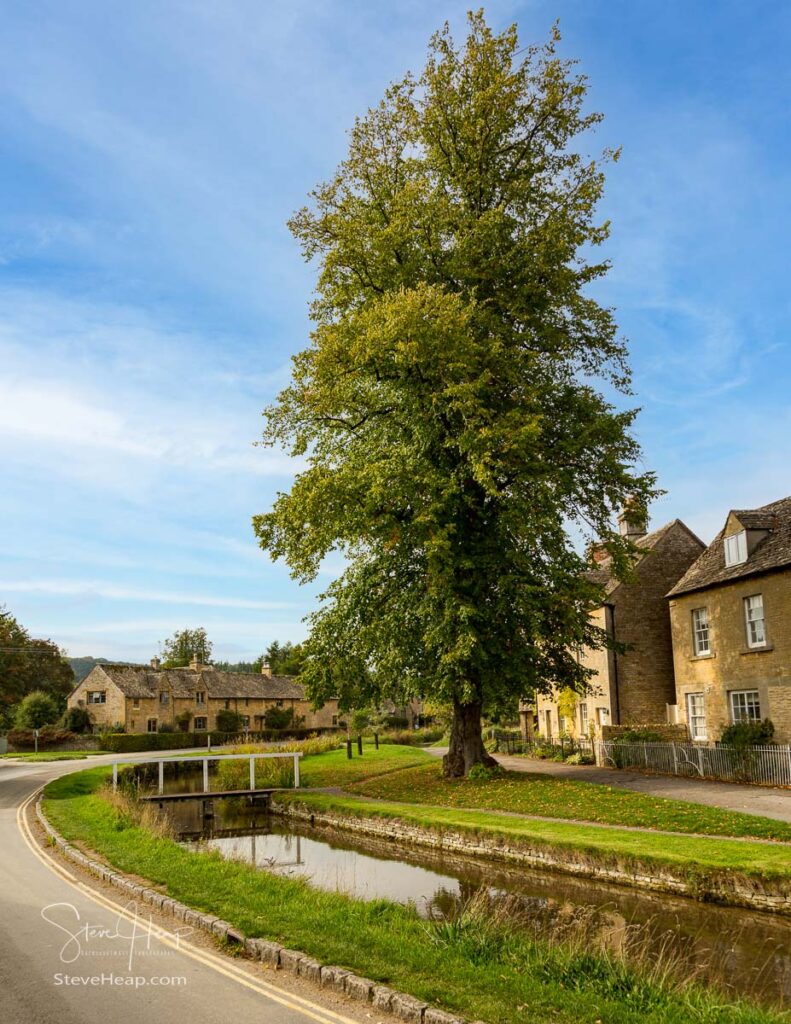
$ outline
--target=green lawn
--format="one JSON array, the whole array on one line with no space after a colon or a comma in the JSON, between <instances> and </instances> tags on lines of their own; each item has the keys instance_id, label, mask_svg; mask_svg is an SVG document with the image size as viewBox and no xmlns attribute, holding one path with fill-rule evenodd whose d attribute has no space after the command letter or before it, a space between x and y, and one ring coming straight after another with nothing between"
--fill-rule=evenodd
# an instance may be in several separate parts
<instances>
[{"instance_id":1,"label":"green lawn","mask_svg":"<svg viewBox=\"0 0 791 1024\"><path fill-rule=\"evenodd\" d=\"M278 800L295 800L318 810L335 810L352 815L389 817L428 828L459 830L500 836L542 846L564 848L603 858L616 858L628 863L638 861L658 866L667 865L680 870L683 874L701 879L713 872L732 871L768 879L791 879L791 847L777 843L754 843L737 839L713 838L625 830L614 827L592 827L581 824L555 822L494 812L468 810L380 800L371 802L344 795L292 793L286 791L278 795Z\"/></svg>"},{"instance_id":2,"label":"green lawn","mask_svg":"<svg viewBox=\"0 0 791 1024\"><path fill-rule=\"evenodd\" d=\"M345 748L315 756L303 758L300 767L300 781L303 786L316 787L339 786L344 787L368 778L378 778L384 775L436 761L431 755L417 748L407 746L384 744L377 750L370 744L364 744L364 755L358 757L356 743L353 747L353 758L348 760Z\"/></svg>"},{"instance_id":3,"label":"green lawn","mask_svg":"<svg viewBox=\"0 0 791 1024\"><path fill-rule=\"evenodd\" d=\"M434 761L407 771L350 784L348 788L355 793L392 801L426 804L443 807L506 811L516 813L715 836L731 836L791 841L791 824L687 802L656 797L607 786L568 779L556 779L538 774L508 772L502 777L484 781L443 779L440 762Z\"/></svg>"},{"instance_id":4,"label":"green lawn","mask_svg":"<svg viewBox=\"0 0 791 1024\"><path fill-rule=\"evenodd\" d=\"M68 838L97 851L119 869L148 879L177 899L226 919L249 935L274 939L328 963L337 964L472 1019L481 1018L492 1024L512 1024L521 1020L535 1024L778 1024L790 1021L785 1014L726 999L708 988L677 989L668 982L627 967L612 955L606 957L586 948L568 949L518 932L502 935L481 922L473 929L445 928L422 921L411 909L380 900L366 902L310 888L307 883L277 876L207 853L190 853L171 840L154 837L108 804L97 790L108 775L107 768L95 768L58 779L46 786L44 806L50 821ZM311 799L326 800L325 794L313 794Z\"/></svg>"},{"instance_id":5,"label":"green lawn","mask_svg":"<svg viewBox=\"0 0 791 1024\"><path fill-rule=\"evenodd\" d=\"M96 751L70 751L54 752L43 751L38 753L34 752L10 753L0 755L4 759L16 759L35 762L46 762L70 760L81 760L91 756L95 756L100 752Z\"/></svg>"}]
</instances>

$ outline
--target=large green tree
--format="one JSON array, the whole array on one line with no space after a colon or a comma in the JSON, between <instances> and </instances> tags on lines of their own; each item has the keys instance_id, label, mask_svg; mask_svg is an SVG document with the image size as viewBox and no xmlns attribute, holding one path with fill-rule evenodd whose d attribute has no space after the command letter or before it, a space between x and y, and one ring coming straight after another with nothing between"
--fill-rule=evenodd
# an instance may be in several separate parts
<instances>
[{"instance_id":1,"label":"large green tree","mask_svg":"<svg viewBox=\"0 0 791 1024\"><path fill-rule=\"evenodd\" d=\"M176 631L173 636L165 640L162 645L163 667L168 668L187 667L194 658L205 665L210 662L213 645L208 638L206 630L202 627L192 629L186 628Z\"/></svg>"},{"instance_id":2,"label":"large green tree","mask_svg":"<svg viewBox=\"0 0 791 1024\"><path fill-rule=\"evenodd\" d=\"M629 499L642 506L655 494L653 475L635 469L641 452L631 432L634 411L618 411L611 402L630 387L626 355L610 310L595 302L588 287L608 269L594 254L609 232L594 212L605 182L600 162L580 153L601 115L585 111L586 80L555 52L558 40L520 50L515 27L494 35L479 12L470 15L467 41L457 48L446 27L432 39L425 70L390 87L381 102L353 125L346 160L290 223L306 257L320 266L311 344L294 358L292 381L266 413L265 442L306 458L307 466L254 526L262 546L288 562L297 580L312 581L328 551L340 549L349 563L312 617L302 677L316 701L337 693L346 707L417 695L451 704L453 714L446 772L460 776L487 757L481 739L481 712L509 704L514 696L559 685L583 688L587 677L574 652L607 643L588 616L603 595L578 547L580 534L599 538L611 553L616 576L628 573L630 546L613 528L614 513Z\"/></svg>"},{"instance_id":3,"label":"large green tree","mask_svg":"<svg viewBox=\"0 0 791 1024\"><path fill-rule=\"evenodd\" d=\"M65 707L65 699L74 685L74 674L60 649L52 641L32 638L26 628L22 626L8 609L0 605L0 714L7 725L13 715L12 710L27 694L35 690L43 690L53 698L58 708Z\"/></svg>"}]
</instances>

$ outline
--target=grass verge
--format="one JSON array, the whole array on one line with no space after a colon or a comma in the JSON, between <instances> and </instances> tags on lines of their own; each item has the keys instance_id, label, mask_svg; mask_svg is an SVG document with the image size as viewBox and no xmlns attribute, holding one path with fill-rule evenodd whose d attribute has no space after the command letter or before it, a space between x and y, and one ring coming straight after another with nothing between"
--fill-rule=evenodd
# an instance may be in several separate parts
<instances>
[{"instance_id":1,"label":"grass verge","mask_svg":"<svg viewBox=\"0 0 791 1024\"><path fill-rule=\"evenodd\" d=\"M366 902L312 888L305 882L272 875L210 853L194 853L143 828L102 797L101 788L108 775L107 768L98 767L56 779L45 788L44 810L54 826L68 839L96 851L117 868L148 879L179 900L229 921L248 935L274 939L327 963L337 964L452 1011L493 1024L509 1024L521 1020L535 1024L713 1024L788 1024L789 1015L742 1000L728 1001L711 989L672 982L663 968L630 968L616 956L498 931L492 924L451 927L422 921L413 910L382 900Z\"/></svg>"},{"instance_id":2,"label":"grass verge","mask_svg":"<svg viewBox=\"0 0 791 1024\"><path fill-rule=\"evenodd\" d=\"M91 756L96 756L101 752L95 751L63 751L59 752L55 751L8 753L0 755L4 759L15 759L34 762L46 762L70 760L84 760Z\"/></svg>"},{"instance_id":3,"label":"grass verge","mask_svg":"<svg viewBox=\"0 0 791 1024\"><path fill-rule=\"evenodd\" d=\"M450 780L443 777L441 765L436 761L388 777L371 779L349 784L353 792L381 799L446 807L502 811L524 814L705 835L772 839L791 842L791 824L767 818L729 811L678 800L656 797L598 784L517 772L506 772L503 776L485 780Z\"/></svg>"},{"instance_id":4,"label":"grass verge","mask_svg":"<svg viewBox=\"0 0 791 1024\"><path fill-rule=\"evenodd\" d=\"M373 802L342 795L283 792L277 795L277 800L293 800L313 810L338 812L359 817L386 817L434 830L456 830L474 835L484 834L527 844L571 850L605 860L668 867L692 879L702 879L714 872L733 872L770 881L791 880L791 847L782 844L756 843L736 839L712 838L625 830L614 827L593 827L582 824L545 821L494 812L467 810L380 800Z\"/></svg>"}]
</instances>

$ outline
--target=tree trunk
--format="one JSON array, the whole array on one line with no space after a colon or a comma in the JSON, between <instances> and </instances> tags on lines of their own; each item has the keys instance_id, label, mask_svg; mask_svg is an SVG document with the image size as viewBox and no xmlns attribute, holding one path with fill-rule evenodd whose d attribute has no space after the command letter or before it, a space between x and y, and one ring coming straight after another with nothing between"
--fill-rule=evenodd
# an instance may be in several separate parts
<instances>
[{"instance_id":1,"label":"tree trunk","mask_svg":"<svg viewBox=\"0 0 791 1024\"><path fill-rule=\"evenodd\" d=\"M488 767L496 766L496 761L485 751L481 733L481 702L473 702L465 704L454 702L451 726L449 752L443 757L443 772L448 777L465 777L474 764L481 763Z\"/></svg>"}]
</instances>

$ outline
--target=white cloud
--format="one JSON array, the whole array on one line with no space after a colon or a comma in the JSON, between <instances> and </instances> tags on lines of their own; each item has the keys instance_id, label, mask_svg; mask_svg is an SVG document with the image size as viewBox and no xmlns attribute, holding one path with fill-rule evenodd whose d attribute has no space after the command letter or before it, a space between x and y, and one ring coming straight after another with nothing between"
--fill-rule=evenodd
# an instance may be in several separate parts
<instances>
[{"instance_id":1,"label":"white cloud","mask_svg":"<svg viewBox=\"0 0 791 1024\"><path fill-rule=\"evenodd\" d=\"M245 609L278 610L294 609L298 606L292 602L270 601L180 592L161 591L114 585L106 582L96 581L43 580L27 581L0 580L0 593L44 594L62 596L101 598L116 600L124 600Z\"/></svg>"}]
</instances>

